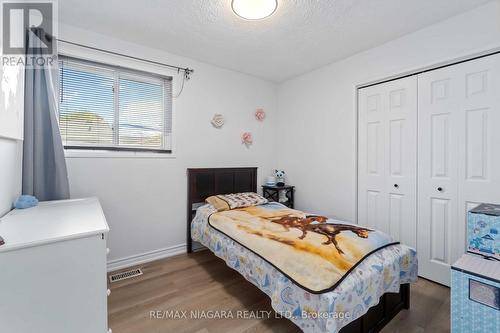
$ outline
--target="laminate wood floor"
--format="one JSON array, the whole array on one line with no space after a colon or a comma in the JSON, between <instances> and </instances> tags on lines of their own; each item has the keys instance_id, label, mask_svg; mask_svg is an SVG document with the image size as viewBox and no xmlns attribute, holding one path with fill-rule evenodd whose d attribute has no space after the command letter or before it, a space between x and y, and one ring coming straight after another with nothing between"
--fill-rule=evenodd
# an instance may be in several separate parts
<instances>
[{"instance_id":1,"label":"laminate wood floor","mask_svg":"<svg viewBox=\"0 0 500 333\"><path fill-rule=\"evenodd\" d=\"M176 314L167 311L200 311L231 310L234 315L238 311L272 311L269 298L263 293L209 251L203 251L188 255L181 255L141 265L144 275L110 284L111 294L108 301L109 325L115 333L173 333L194 332L198 333L253 332L301 332L289 319L275 318L274 311L270 318L230 319L191 319L187 318L167 319L168 315ZM381 332L450 332L449 292L448 288L420 278L411 288L411 310L402 310ZM178 312L178 316L182 318L182 312Z\"/></svg>"}]
</instances>

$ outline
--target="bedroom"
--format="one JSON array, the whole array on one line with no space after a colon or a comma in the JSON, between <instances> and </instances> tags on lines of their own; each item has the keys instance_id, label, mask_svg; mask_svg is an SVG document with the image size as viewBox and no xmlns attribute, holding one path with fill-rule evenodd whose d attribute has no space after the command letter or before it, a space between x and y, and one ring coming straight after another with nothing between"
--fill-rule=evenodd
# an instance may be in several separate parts
<instances>
[{"instance_id":1,"label":"bedroom","mask_svg":"<svg viewBox=\"0 0 500 333\"><path fill-rule=\"evenodd\" d=\"M249 1L193 1L88 1L62 0L55 2L2 2L2 35L2 101L0 108L0 238L0 266L9 273L0 275L0 325L9 332L106 332L109 326L113 332L336 332L344 326L383 321L376 329L384 331L468 331L470 309L454 311L452 267L468 250L468 212L481 203L500 204L498 147L499 101L500 1L477 0ZM318 301L309 313L326 314L330 318L277 318L277 302L260 287L218 257L216 248L208 250L195 241L193 253L187 253L192 234L193 211L210 196L235 192L257 192L273 201L283 201L299 211L389 234L403 249L416 249L418 280L388 294L389 301L374 297L356 317L345 320L339 317L344 311L320 311ZM476 332L499 330L498 262L467 254L484 266L454 271L472 277L471 270L494 272L481 288L495 303L465 298L460 302L484 311L485 324L473 326ZM34 94L37 64L13 62L38 49L23 50L25 31L34 41L45 33L45 43L59 59L44 75L54 77L41 95ZM320 297L278 262L293 254L262 259L268 273L291 278L291 286L313 300ZM324 241L332 237L309 229L323 222L299 220L299 226L281 226L271 221L269 225L298 236L306 229L305 242L319 236ZM262 184L277 182L275 171L285 171L284 184L292 186L287 197L280 188L263 192ZM111 283L111 274L141 269L142 275ZM35 202L17 200L21 194L33 195L42 202L36 207L20 209ZM65 198L77 200L53 206L42 201ZM295 310L304 302L290 293L288 299ZM90 252L83 240L98 243ZM369 256L352 269L359 272ZM56 95L55 104L47 103L47 97ZM456 285L456 294L470 290ZM343 284L355 274L345 272ZM382 306L395 310L385 316ZM334 243L323 245L335 253ZM248 256L263 254L248 249ZM344 236L356 235L351 231L341 231ZM43 52L38 58L49 60Z\"/></svg>"}]
</instances>

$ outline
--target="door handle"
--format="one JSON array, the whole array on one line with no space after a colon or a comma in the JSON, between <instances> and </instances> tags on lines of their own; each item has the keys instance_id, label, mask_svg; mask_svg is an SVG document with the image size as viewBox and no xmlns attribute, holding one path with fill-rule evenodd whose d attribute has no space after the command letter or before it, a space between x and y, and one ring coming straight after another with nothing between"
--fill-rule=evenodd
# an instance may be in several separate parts
<instances>
[{"instance_id":1,"label":"door handle","mask_svg":"<svg viewBox=\"0 0 500 333\"><path fill-rule=\"evenodd\" d=\"M394 184L394 188L398 189L399 187L399 185L398 184Z\"/></svg>"},{"instance_id":2,"label":"door handle","mask_svg":"<svg viewBox=\"0 0 500 333\"><path fill-rule=\"evenodd\" d=\"M444 189L442 187L438 187L437 190L437 191L442 192L443 192Z\"/></svg>"}]
</instances>

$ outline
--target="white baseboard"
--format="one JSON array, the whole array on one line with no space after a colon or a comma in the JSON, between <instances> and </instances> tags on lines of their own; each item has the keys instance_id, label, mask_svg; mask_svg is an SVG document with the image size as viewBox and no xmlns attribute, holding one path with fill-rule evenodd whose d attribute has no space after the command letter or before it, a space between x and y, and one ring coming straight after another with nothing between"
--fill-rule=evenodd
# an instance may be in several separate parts
<instances>
[{"instance_id":1,"label":"white baseboard","mask_svg":"<svg viewBox=\"0 0 500 333\"><path fill-rule=\"evenodd\" d=\"M141 264L168 257L184 253L187 251L186 244L180 244L178 245L152 251L115 260L108 261L107 266L107 271L109 272Z\"/></svg>"}]
</instances>

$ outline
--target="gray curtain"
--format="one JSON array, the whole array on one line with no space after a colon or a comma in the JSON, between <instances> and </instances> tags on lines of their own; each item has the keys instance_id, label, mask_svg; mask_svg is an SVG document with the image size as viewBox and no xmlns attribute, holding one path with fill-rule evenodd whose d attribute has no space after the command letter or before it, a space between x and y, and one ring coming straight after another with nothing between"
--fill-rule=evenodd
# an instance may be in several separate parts
<instances>
[{"instance_id":1,"label":"gray curtain","mask_svg":"<svg viewBox=\"0 0 500 333\"><path fill-rule=\"evenodd\" d=\"M69 185L66 164L63 147L58 125L58 77L57 61L53 61L55 65L39 67L27 66L25 72L25 107L23 155L23 194L34 195L41 201L67 199L69 198ZM27 43L35 51L30 53L38 53L27 55L31 57L41 55L41 41L53 38L45 34L44 29L36 28L28 32Z\"/></svg>"}]
</instances>

